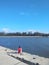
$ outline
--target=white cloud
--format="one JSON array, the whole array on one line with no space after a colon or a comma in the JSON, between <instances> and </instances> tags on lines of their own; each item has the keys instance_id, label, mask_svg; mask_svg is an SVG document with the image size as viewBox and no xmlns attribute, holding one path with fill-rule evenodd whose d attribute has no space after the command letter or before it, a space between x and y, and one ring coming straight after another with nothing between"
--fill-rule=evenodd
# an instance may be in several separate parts
<instances>
[{"instance_id":1,"label":"white cloud","mask_svg":"<svg viewBox=\"0 0 49 65\"><path fill-rule=\"evenodd\" d=\"M26 16L31 14L27 12L20 12L20 15L26 15Z\"/></svg>"},{"instance_id":2,"label":"white cloud","mask_svg":"<svg viewBox=\"0 0 49 65\"><path fill-rule=\"evenodd\" d=\"M1 32L9 33L13 33L17 31L13 30L12 30L8 28L3 28L2 27Z\"/></svg>"},{"instance_id":3,"label":"white cloud","mask_svg":"<svg viewBox=\"0 0 49 65\"><path fill-rule=\"evenodd\" d=\"M6 33L9 33L11 31L7 28L3 28L2 31Z\"/></svg>"},{"instance_id":4,"label":"white cloud","mask_svg":"<svg viewBox=\"0 0 49 65\"><path fill-rule=\"evenodd\" d=\"M36 30L29 29L28 31L27 29L27 32L31 32L32 33L36 32Z\"/></svg>"},{"instance_id":5,"label":"white cloud","mask_svg":"<svg viewBox=\"0 0 49 65\"><path fill-rule=\"evenodd\" d=\"M23 12L21 12L20 15L25 15L25 13Z\"/></svg>"},{"instance_id":6,"label":"white cloud","mask_svg":"<svg viewBox=\"0 0 49 65\"><path fill-rule=\"evenodd\" d=\"M39 30L30 29L25 32L32 32L30 33L39 32L43 33L43 31Z\"/></svg>"},{"instance_id":7,"label":"white cloud","mask_svg":"<svg viewBox=\"0 0 49 65\"><path fill-rule=\"evenodd\" d=\"M27 12L20 12L19 15L21 15L25 16L23 15L27 16L31 16L31 15L35 16L39 16L39 13L34 12L34 13L29 12L31 13Z\"/></svg>"}]
</instances>

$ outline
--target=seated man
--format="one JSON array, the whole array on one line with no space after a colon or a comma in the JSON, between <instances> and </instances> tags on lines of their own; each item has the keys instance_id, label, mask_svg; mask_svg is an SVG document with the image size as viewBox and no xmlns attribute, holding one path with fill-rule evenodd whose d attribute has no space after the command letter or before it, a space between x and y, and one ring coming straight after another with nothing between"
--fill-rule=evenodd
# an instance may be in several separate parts
<instances>
[{"instance_id":1,"label":"seated man","mask_svg":"<svg viewBox=\"0 0 49 65\"><path fill-rule=\"evenodd\" d=\"M21 54L22 53L22 49L19 45L18 49L18 53Z\"/></svg>"}]
</instances>

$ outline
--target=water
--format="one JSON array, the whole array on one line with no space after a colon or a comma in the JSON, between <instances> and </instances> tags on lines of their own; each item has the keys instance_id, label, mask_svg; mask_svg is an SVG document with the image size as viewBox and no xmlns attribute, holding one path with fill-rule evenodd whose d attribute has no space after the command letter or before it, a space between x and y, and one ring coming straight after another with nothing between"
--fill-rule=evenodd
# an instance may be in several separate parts
<instances>
[{"instance_id":1,"label":"water","mask_svg":"<svg viewBox=\"0 0 49 65\"><path fill-rule=\"evenodd\" d=\"M45 57L47 57L48 59L49 55L49 37L0 37L0 46L2 46L12 49L17 50L18 46L20 45L23 49L24 52L28 52L28 53L37 55Z\"/></svg>"}]
</instances>

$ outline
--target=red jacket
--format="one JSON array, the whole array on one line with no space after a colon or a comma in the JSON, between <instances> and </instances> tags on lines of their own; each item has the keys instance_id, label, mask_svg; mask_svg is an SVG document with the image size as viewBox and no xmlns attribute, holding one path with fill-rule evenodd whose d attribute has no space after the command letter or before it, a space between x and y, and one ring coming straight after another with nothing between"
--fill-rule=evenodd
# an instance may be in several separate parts
<instances>
[{"instance_id":1,"label":"red jacket","mask_svg":"<svg viewBox=\"0 0 49 65\"><path fill-rule=\"evenodd\" d=\"M22 53L22 48L18 48L18 53Z\"/></svg>"}]
</instances>

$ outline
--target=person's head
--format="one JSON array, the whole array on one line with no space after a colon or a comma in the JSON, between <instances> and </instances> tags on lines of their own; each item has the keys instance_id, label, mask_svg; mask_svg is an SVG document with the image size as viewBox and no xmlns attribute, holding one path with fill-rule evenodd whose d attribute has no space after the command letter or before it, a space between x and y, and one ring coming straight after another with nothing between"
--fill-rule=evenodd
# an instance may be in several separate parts
<instances>
[{"instance_id":1,"label":"person's head","mask_svg":"<svg viewBox=\"0 0 49 65\"><path fill-rule=\"evenodd\" d=\"M21 48L20 44L19 47L20 48Z\"/></svg>"}]
</instances>

